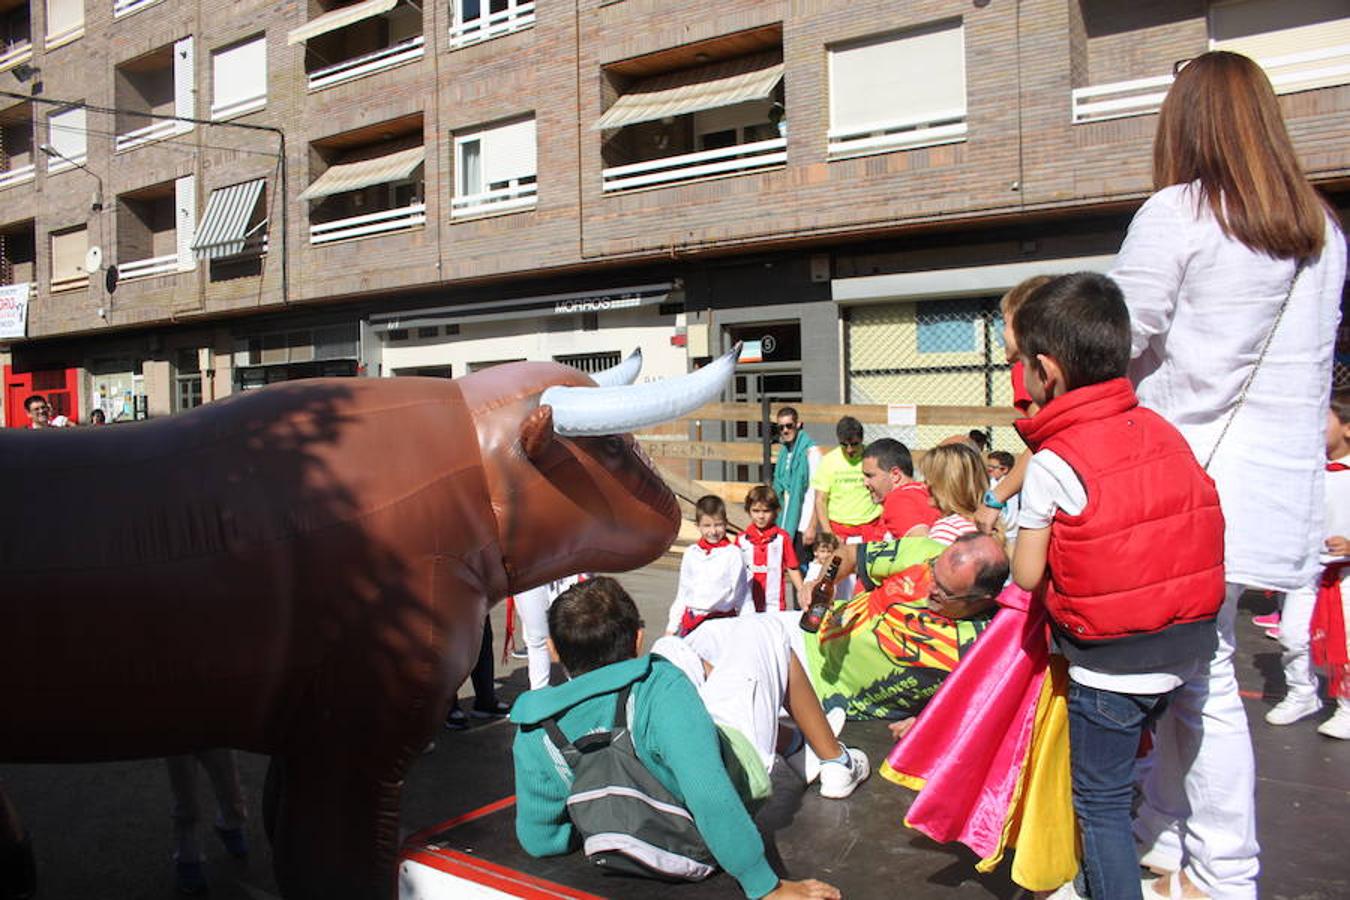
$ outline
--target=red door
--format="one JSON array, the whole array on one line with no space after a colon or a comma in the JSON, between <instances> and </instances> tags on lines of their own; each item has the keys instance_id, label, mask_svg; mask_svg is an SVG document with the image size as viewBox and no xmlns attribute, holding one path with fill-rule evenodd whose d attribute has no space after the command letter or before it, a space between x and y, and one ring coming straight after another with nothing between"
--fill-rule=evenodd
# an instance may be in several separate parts
<instances>
[{"instance_id":1,"label":"red door","mask_svg":"<svg viewBox=\"0 0 1350 900\"><path fill-rule=\"evenodd\" d=\"M73 422L78 422L78 370L74 368L15 373L7 364L4 368L5 392L5 426L10 427L27 428L30 423L24 407L24 400L34 393L46 395L53 415L64 415Z\"/></svg>"}]
</instances>

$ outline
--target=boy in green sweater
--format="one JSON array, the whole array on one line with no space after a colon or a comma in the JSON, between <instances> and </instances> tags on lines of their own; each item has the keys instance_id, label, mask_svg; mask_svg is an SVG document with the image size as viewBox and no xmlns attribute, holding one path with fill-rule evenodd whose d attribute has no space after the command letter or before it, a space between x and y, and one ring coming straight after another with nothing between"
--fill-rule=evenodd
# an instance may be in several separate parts
<instances>
[{"instance_id":1,"label":"boy in green sweater","mask_svg":"<svg viewBox=\"0 0 1350 900\"><path fill-rule=\"evenodd\" d=\"M642 623L632 599L612 578L598 577L568 590L549 609L550 641L572 680L558 686L528 692L516 700L510 719L521 727L513 746L517 799L516 832L523 848L533 856L561 855L576 849L580 841L566 811L572 772L538 724L553 717L569 740L612 727L616 694L630 685L631 732L640 762L687 808L712 855L752 898L839 898L839 890L816 880L782 881L769 865L761 837L732 779L748 784L765 777L766 756L771 756L779 706L786 704L807 743L820 760L822 787L832 785L831 796L846 796L867 774L867 757L838 743L802 668L774 617L748 617L733 657L757 656L775 662L755 672L756 684L744 682L752 670L728 654L725 665L715 668L704 651L669 649L676 662L657 652L638 657L643 639ZM733 704L736 697L763 697L763 704L747 704L741 713L720 708L719 693ZM714 719L737 730L743 749L725 747ZM771 710L773 735L768 735L770 724L755 706ZM733 678L742 680L739 692L719 682Z\"/></svg>"}]
</instances>

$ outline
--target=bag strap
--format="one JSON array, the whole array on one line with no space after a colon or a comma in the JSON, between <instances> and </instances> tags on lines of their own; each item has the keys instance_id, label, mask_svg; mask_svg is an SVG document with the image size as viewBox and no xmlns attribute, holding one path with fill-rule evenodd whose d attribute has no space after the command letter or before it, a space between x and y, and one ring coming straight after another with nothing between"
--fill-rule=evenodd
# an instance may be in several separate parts
<instances>
[{"instance_id":1,"label":"bag strap","mask_svg":"<svg viewBox=\"0 0 1350 900\"><path fill-rule=\"evenodd\" d=\"M558 725L555 716L541 720L540 725L545 731L549 739L570 767L574 770L581 760L582 753L573 742L569 740ZM627 737L627 705L632 683L621 688L616 697L616 706L613 725L608 737L607 743L614 743Z\"/></svg>"},{"instance_id":2,"label":"bag strap","mask_svg":"<svg viewBox=\"0 0 1350 900\"><path fill-rule=\"evenodd\" d=\"M1299 260L1285 296L1278 310L1273 323L1261 347L1257 359L1241 388L1236 402L1208 455L1203 465L1204 471L1208 470L1221 444L1238 412L1245 402L1249 390L1261 365L1265 358L1284 314L1292 297L1298 279L1305 267L1304 260Z\"/></svg>"}]
</instances>

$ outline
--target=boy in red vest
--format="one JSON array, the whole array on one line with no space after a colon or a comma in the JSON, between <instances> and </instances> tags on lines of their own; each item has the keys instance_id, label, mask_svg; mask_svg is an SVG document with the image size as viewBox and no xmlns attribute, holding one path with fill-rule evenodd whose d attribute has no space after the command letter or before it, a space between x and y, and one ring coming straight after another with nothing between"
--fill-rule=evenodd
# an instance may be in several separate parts
<instances>
[{"instance_id":1,"label":"boy in red vest","mask_svg":"<svg viewBox=\"0 0 1350 900\"><path fill-rule=\"evenodd\" d=\"M780 507L779 499L772 486L761 484L750 488L744 503L752 523L735 539L735 544L742 551L749 578L750 597L757 612L790 610L794 607L788 603L785 583L791 578L797 598L801 599L803 582L791 534L775 524Z\"/></svg>"},{"instance_id":2,"label":"boy in red vest","mask_svg":"<svg viewBox=\"0 0 1350 900\"><path fill-rule=\"evenodd\" d=\"M1083 868L1093 898L1141 897L1140 870L1130 827L1134 760L1143 730L1164 711L1169 695L1209 661L1217 638L1213 623L1223 599L1223 520L1216 491L1179 431L1156 414L1140 406L1125 374L1130 355L1130 320L1120 289L1108 278L1093 272L1059 276L1033 293L1017 313L1014 328L1028 389L1041 411L1015 425L1033 451L1023 488L1013 578L1024 590L1042 589L1059 649L1070 662L1069 714L1072 791L1083 843Z\"/></svg>"}]
</instances>

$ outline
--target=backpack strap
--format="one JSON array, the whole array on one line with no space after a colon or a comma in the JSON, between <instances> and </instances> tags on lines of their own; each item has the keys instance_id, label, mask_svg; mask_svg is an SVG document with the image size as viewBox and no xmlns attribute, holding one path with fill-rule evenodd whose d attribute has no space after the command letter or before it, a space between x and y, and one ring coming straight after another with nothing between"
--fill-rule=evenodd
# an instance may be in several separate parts
<instances>
[{"instance_id":1,"label":"backpack strap","mask_svg":"<svg viewBox=\"0 0 1350 900\"><path fill-rule=\"evenodd\" d=\"M587 739L603 738L599 743L608 744L617 741L627 741L631 746L631 739L628 735L627 708L631 688L631 684L625 686L616 694L616 706L612 730L606 735L586 735ZM574 771L582 758L582 753L573 742L569 740L558 725L555 717L549 717L539 723L546 733L551 742ZM583 743L590 742L583 739Z\"/></svg>"}]
</instances>

